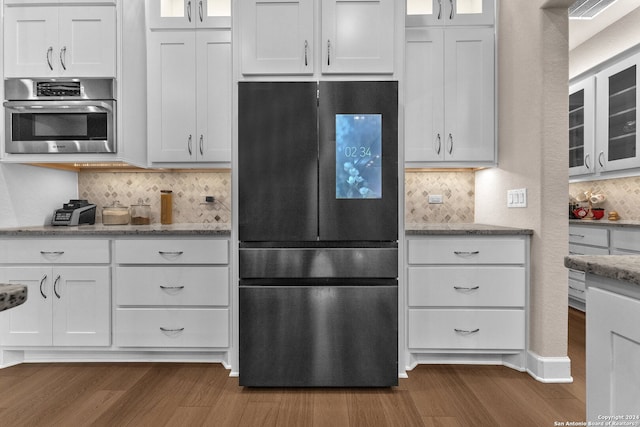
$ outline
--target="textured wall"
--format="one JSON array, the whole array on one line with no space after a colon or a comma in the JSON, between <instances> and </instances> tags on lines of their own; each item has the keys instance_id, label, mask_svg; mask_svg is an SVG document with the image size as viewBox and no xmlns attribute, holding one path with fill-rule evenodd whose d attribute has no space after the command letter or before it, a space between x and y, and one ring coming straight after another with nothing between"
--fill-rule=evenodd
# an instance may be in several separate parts
<instances>
[{"instance_id":1,"label":"textured wall","mask_svg":"<svg viewBox=\"0 0 640 427\"><path fill-rule=\"evenodd\" d=\"M475 172L405 172L405 224L430 222L441 223L474 223L474 215L475 177ZM428 195L443 195L443 204L428 204Z\"/></svg>"},{"instance_id":2,"label":"textured wall","mask_svg":"<svg viewBox=\"0 0 640 427\"><path fill-rule=\"evenodd\" d=\"M80 198L87 199L98 206L96 221L101 221L101 208L110 205L116 200L127 206L137 204L139 199L151 206L152 222L156 223L160 222L160 190L173 190L173 223L230 223L231 214L229 210L231 206L231 185L230 172L107 172L85 171L78 173L78 193ZM204 195L214 196L218 203L204 203Z\"/></svg>"},{"instance_id":3,"label":"textured wall","mask_svg":"<svg viewBox=\"0 0 640 427\"><path fill-rule=\"evenodd\" d=\"M569 73L569 77L572 78L580 74L622 52L635 46L640 43L640 8L638 8L595 35L569 52L570 64Z\"/></svg>"},{"instance_id":4,"label":"textured wall","mask_svg":"<svg viewBox=\"0 0 640 427\"><path fill-rule=\"evenodd\" d=\"M569 194L574 198L579 194L588 191L605 195L606 199L603 203L597 205L596 207L603 208L608 212L612 210L617 211L621 218L627 220L640 220L640 176L623 178L585 182L573 183L569 185Z\"/></svg>"},{"instance_id":5,"label":"textured wall","mask_svg":"<svg viewBox=\"0 0 640 427\"><path fill-rule=\"evenodd\" d=\"M567 274L562 258L568 253L567 233L568 227L566 202L568 189L567 155L568 63L568 22L566 9L541 9L544 0L530 1L500 1L498 52L498 119L499 167L480 171L476 175L476 222L530 228L534 230L531 248L530 347L533 352L545 357L565 357L567 350ZM528 188L528 208L506 208L506 190Z\"/></svg>"}]
</instances>

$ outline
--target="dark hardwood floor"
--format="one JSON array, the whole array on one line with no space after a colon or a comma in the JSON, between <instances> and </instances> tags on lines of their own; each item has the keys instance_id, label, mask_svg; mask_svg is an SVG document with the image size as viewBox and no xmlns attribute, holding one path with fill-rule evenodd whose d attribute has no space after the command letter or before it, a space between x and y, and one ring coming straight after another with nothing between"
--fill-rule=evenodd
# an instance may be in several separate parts
<instances>
[{"instance_id":1,"label":"dark hardwood floor","mask_svg":"<svg viewBox=\"0 0 640 427\"><path fill-rule=\"evenodd\" d=\"M246 389L238 386L237 378L230 378L222 365L196 364L120 363L78 364L24 364L0 370L0 426L311 426L554 426L554 422L585 421L585 315L570 308L569 321L569 355L572 361L573 384L541 384L525 373L499 366L422 365L409 372L409 378L400 380L399 386L389 389Z\"/></svg>"}]
</instances>

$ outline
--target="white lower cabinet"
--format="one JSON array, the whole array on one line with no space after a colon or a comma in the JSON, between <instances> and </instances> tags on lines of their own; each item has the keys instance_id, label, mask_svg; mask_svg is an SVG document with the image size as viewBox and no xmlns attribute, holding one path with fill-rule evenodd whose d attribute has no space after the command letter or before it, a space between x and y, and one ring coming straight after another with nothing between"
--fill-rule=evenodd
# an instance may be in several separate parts
<instances>
[{"instance_id":1,"label":"white lower cabinet","mask_svg":"<svg viewBox=\"0 0 640 427\"><path fill-rule=\"evenodd\" d=\"M3 248L0 252L0 282L25 284L28 289L28 300L22 305L0 313L0 336L2 345L14 347L51 346L109 346L111 342L111 304L110 269L107 265L110 261L108 240L92 240L22 239L2 241Z\"/></svg>"},{"instance_id":2,"label":"white lower cabinet","mask_svg":"<svg viewBox=\"0 0 640 427\"><path fill-rule=\"evenodd\" d=\"M619 425L637 425L639 420L640 384L640 316L640 295L637 285L630 285L626 283L589 275L587 279L587 301L589 309L586 316L587 402L587 420L595 423L602 422L603 416L618 416Z\"/></svg>"},{"instance_id":3,"label":"white lower cabinet","mask_svg":"<svg viewBox=\"0 0 640 427\"><path fill-rule=\"evenodd\" d=\"M228 240L198 239L137 239L133 240L119 240L115 242L116 261L115 286L115 323L114 344L119 347L164 348L227 348L230 340Z\"/></svg>"},{"instance_id":4,"label":"white lower cabinet","mask_svg":"<svg viewBox=\"0 0 640 427\"><path fill-rule=\"evenodd\" d=\"M584 226L578 225L570 225L569 230L569 255L610 255L609 241L610 230L605 227L588 225ZM568 305L582 311L586 311L585 276L584 272L573 270L569 270L568 285Z\"/></svg>"},{"instance_id":5,"label":"white lower cabinet","mask_svg":"<svg viewBox=\"0 0 640 427\"><path fill-rule=\"evenodd\" d=\"M527 235L487 236L410 236L407 240L408 259L407 274L408 329L407 344L413 363L442 363L455 354L459 362L487 361L486 355L491 355L492 361L499 360L505 355L509 358L508 365L524 370L524 353L526 346L527 315L528 251L529 239Z\"/></svg>"}]
</instances>

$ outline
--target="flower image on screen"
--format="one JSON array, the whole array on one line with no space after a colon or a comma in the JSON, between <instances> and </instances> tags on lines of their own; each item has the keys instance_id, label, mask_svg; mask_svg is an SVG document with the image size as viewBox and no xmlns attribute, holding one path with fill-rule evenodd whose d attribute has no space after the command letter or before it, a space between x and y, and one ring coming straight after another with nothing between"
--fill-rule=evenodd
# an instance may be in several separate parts
<instances>
[{"instance_id":1,"label":"flower image on screen","mask_svg":"<svg viewBox=\"0 0 640 427\"><path fill-rule=\"evenodd\" d=\"M382 198L382 114L336 114L336 199L357 199L361 198L378 199Z\"/></svg>"}]
</instances>

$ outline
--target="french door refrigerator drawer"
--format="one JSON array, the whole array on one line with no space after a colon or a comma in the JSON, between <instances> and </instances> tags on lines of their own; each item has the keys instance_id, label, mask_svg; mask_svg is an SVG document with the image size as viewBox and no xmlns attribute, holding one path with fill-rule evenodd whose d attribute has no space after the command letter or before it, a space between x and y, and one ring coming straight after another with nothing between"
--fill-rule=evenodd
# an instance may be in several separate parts
<instances>
[{"instance_id":1,"label":"french door refrigerator drawer","mask_svg":"<svg viewBox=\"0 0 640 427\"><path fill-rule=\"evenodd\" d=\"M397 286L244 286L240 285L240 370L239 381L242 386L286 387L385 387L398 385L398 336L397 321L398 311Z\"/></svg>"}]
</instances>

